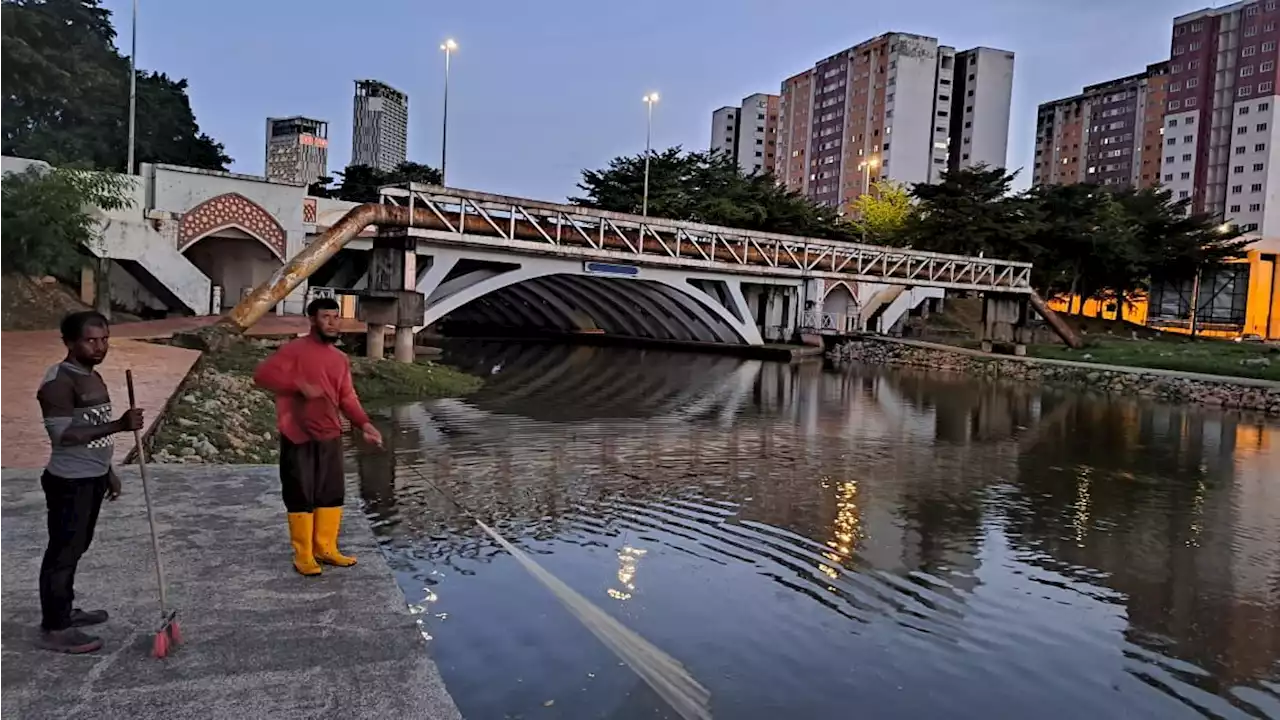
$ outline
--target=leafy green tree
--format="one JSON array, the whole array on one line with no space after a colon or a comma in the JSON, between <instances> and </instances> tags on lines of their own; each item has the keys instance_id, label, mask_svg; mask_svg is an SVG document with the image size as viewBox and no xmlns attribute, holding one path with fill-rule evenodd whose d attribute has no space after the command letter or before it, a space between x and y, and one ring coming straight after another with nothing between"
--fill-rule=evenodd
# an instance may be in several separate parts
<instances>
[{"instance_id":1,"label":"leafy green tree","mask_svg":"<svg viewBox=\"0 0 1280 720\"><path fill-rule=\"evenodd\" d=\"M3 41L0 45L0 76L3 80L3 153L41 160L57 165L72 165L107 170L123 170L127 159L129 79L128 59L117 52L110 11L101 7L99 0L3 0ZM200 131L186 95L187 81L140 70L137 76L137 161L160 162L223 170L230 161L222 146Z\"/></svg>"},{"instance_id":2,"label":"leafy green tree","mask_svg":"<svg viewBox=\"0 0 1280 720\"><path fill-rule=\"evenodd\" d=\"M129 207L132 203L133 177L118 174L32 166L23 172L7 174L0 185L3 195L0 210L2 217L2 260L5 273L70 277L84 261L85 249L100 239L100 222L98 211L111 211Z\"/></svg>"},{"instance_id":3,"label":"leafy green tree","mask_svg":"<svg viewBox=\"0 0 1280 720\"><path fill-rule=\"evenodd\" d=\"M731 156L715 152L685 152L679 146L650 154L649 212L651 216L802 236L850 240L857 238L855 229L832 208L821 206L778 185L774 177L766 173L744 174ZM605 169L583 171L579 188L584 195L568 199L572 204L639 215L643 202L645 155L615 157Z\"/></svg>"},{"instance_id":4,"label":"leafy green tree","mask_svg":"<svg viewBox=\"0 0 1280 720\"><path fill-rule=\"evenodd\" d=\"M341 178L341 183L335 187L328 187L334 180L328 177L321 178L309 188L308 192L313 195L363 203L379 201L379 187L410 182L429 185L441 185L442 177L439 170L424 164L407 161L400 164L389 173L367 165L350 165L344 170L337 173Z\"/></svg>"},{"instance_id":5,"label":"leafy green tree","mask_svg":"<svg viewBox=\"0 0 1280 720\"><path fill-rule=\"evenodd\" d=\"M1023 198L1012 193L1011 186L1017 174L1003 168L977 167L944 173L939 184L916 184L911 191L917 202L917 213L909 220L903 236L913 248L954 254L996 256L1011 259L1025 259L1034 254L1027 241L1036 220L1034 209Z\"/></svg>"},{"instance_id":6,"label":"leafy green tree","mask_svg":"<svg viewBox=\"0 0 1280 720\"><path fill-rule=\"evenodd\" d=\"M903 186L890 180L882 180L873 184L874 193L859 196L853 204L855 219L853 224L865 242L893 246L900 245L905 241L904 234L909 222L913 220L915 209L910 192Z\"/></svg>"}]
</instances>

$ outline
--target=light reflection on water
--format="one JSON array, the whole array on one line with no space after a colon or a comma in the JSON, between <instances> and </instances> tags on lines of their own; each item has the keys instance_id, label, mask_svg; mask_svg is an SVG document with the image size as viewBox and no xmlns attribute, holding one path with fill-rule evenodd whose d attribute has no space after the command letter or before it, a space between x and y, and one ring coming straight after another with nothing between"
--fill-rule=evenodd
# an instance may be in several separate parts
<instances>
[{"instance_id":1,"label":"light reflection on water","mask_svg":"<svg viewBox=\"0 0 1280 720\"><path fill-rule=\"evenodd\" d=\"M1259 418L989 383L917 371L857 370L843 373L710 356L578 347L470 343L449 349L449 360L483 375L500 368L476 397L392 407L378 418L394 454L355 456L362 499L453 695L467 717L653 718L668 711L544 590L416 474L423 473L536 557L548 570L685 664L710 691L718 718L837 717L1280 717L1280 427Z\"/></svg>"}]
</instances>

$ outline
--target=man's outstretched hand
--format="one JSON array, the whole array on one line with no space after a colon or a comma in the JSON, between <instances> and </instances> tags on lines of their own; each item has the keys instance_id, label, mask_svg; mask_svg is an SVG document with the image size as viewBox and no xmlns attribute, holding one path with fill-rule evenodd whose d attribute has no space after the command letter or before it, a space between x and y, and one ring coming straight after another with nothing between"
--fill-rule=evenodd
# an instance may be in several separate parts
<instances>
[{"instance_id":1,"label":"man's outstretched hand","mask_svg":"<svg viewBox=\"0 0 1280 720\"><path fill-rule=\"evenodd\" d=\"M375 446L380 449L383 447L383 439L377 428L371 423L367 423L361 427L362 434L364 441Z\"/></svg>"}]
</instances>

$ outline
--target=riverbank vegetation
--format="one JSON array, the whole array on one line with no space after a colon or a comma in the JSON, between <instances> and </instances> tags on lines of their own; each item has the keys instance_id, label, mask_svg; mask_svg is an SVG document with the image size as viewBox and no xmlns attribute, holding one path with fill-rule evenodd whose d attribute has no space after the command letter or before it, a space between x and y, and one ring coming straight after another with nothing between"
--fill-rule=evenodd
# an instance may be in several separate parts
<instances>
[{"instance_id":1,"label":"riverbank vegetation","mask_svg":"<svg viewBox=\"0 0 1280 720\"><path fill-rule=\"evenodd\" d=\"M252 384L254 368L281 344L281 340L245 339L223 351L206 353L178 392L150 442L151 457L157 462L244 464L273 463L279 458L273 397ZM480 387L480 379L426 360L408 364L352 357L354 387L367 408L391 401L410 401L464 395Z\"/></svg>"},{"instance_id":2,"label":"riverbank vegetation","mask_svg":"<svg viewBox=\"0 0 1280 720\"><path fill-rule=\"evenodd\" d=\"M1073 350L1061 344L1036 344L1028 347L1028 353L1035 357L1089 362L1133 367L1158 369L1280 381L1280 347L1259 344L1210 339L1191 340L1183 336L1173 339L1129 339L1118 337L1095 337L1090 338L1082 350Z\"/></svg>"}]
</instances>

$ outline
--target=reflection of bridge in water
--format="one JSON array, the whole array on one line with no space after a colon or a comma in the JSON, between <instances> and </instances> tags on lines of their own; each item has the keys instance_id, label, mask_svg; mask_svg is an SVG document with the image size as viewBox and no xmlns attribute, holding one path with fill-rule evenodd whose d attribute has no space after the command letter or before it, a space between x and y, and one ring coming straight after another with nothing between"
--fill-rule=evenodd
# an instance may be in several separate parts
<instances>
[{"instance_id":1,"label":"reflection of bridge in water","mask_svg":"<svg viewBox=\"0 0 1280 720\"><path fill-rule=\"evenodd\" d=\"M1007 548L1003 563L1027 563L1083 588L1100 586L1098 613L1122 605L1132 653L1163 653L1210 670L1221 689L1196 676L1179 677L1214 693L1264 675L1280 653L1280 635L1264 616L1280 594L1274 479L1279 473L1276 429L1233 415L1115 399L1091 399L1033 387L992 384L918 371L858 375L826 373L819 368L645 351L474 343L450 350L450 359L489 376L489 385L473 398L397 407L382 422L400 464L413 465L516 537L590 546L625 532L656 534L679 551L726 562L747 560L776 581L854 620L929 608L924 624L946 637L956 634L970 596L988 574L993 532ZM359 457L361 493L392 548L433 537L415 556L447 565L477 557L484 550L456 511L389 455ZM934 578L946 584L921 588L916 577ZM642 575L653 554L629 571Z\"/></svg>"}]
</instances>

